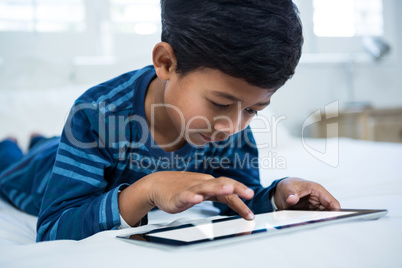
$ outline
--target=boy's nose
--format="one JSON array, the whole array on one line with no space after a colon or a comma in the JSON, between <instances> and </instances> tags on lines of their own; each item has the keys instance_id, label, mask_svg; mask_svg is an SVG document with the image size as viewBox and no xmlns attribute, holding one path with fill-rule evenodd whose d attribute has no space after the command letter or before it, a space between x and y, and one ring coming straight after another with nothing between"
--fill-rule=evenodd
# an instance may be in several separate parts
<instances>
[{"instance_id":1,"label":"boy's nose","mask_svg":"<svg viewBox=\"0 0 402 268\"><path fill-rule=\"evenodd\" d=\"M214 128L215 130L224 134L228 137L238 132L242 129L239 121L238 118L232 119L228 117L229 118L223 118L219 120L215 121Z\"/></svg>"}]
</instances>

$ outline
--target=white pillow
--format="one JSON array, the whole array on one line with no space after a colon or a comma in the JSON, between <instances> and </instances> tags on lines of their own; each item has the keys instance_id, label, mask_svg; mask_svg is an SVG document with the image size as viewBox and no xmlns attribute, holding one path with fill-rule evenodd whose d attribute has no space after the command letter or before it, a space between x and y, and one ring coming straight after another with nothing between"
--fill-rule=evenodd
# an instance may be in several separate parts
<instances>
[{"instance_id":1,"label":"white pillow","mask_svg":"<svg viewBox=\"0 0 402 268\"><path fill-rule=\"evenodd\" d=\"M6 90L2 91L0 101L0 116L2 125L0 128L0 140L8 136L15 136L19 141L20 146L25 150L28 145L29 135L34 132L38 132L46 136L51 136L60 135L68 114L74 102L88 87L87 85L79 85L45 90L25 89L27 90Z\"/></svg>"}]
</instances>

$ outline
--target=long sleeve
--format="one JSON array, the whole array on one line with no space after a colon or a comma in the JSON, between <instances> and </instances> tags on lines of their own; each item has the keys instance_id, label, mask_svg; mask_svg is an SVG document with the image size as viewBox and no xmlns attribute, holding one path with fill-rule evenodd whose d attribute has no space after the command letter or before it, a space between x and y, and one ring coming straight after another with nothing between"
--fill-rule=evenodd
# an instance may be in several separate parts
<instances>
[{"instance_id":1,"label":"long sleeve","mask_svg":"<svg viewBox=\"0 0 402 268\"><path fill-rule=\"evenodd\" d=\"M220 165L220 168L215 169L213 173L214 177L224 176L234 179L244 184L254 190L255 193L253 199L249 200L243 200L250 208L255 213L261 213L273 211L274 208L271 202L272 192L280 180L276 180L269 186L265 188L260 184L258 150L250 127L248 127L230 138L233 139L225 145L220 145L221 148L216 151L215 157L219 158L220 163L226 163ZM213 204L221 210L221 214L228 215L237 214L225 204L216 202Z\"/></svg>"},{"instance_id":2,"label":"long sleeve","mask_svg":"<svg viewBox=\"0 0 402 268\"><path fill-rule=\"evenodd\" d=\"M105 145L101 132L104 125L104 120L96 104L81 101L77 101L70 113L62 134L54 165L39 213L37 241L61 239L82 239L102 230L115 229L120 226L120 217L118 207L118 191L127 185L122 185L109 189L107 174L113 167L113 155Z\"/></svg>"},{"instance_id":3,"label":"long sleeve","mask_svg":"<svg viewBox=\"0 0 402 268\"><path fill-rule=\"evenodd\" d=\"M75 103L69 115L61 136L52 171L41 204L37 226L37 241L61 239L82 239L104 230L118 229L121 225L118 203L118 192L145 176L147 172L132 169L130 159L127 155L140 152L142 134L146 125L145 119L144 101L147 87L155 76L155 71L152 65L142 69L126 73L91 88L86 91ZM141 224L146 224L147 220L146 216L142 219Z\"/></svg>"}]
</instances>

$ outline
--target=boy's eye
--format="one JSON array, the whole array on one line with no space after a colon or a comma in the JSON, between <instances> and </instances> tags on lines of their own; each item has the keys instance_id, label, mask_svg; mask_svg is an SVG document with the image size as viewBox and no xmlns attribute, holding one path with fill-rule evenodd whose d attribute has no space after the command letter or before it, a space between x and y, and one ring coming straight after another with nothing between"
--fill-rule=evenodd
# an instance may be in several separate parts
<instances>
[{"instance_id":1,"label":"boy's eye","mask_svg":"<svg viewBox=\"0 0 402 268\"><path fill-rule=\"evenodd\" d=\"M246 112L252 115L256 115L259 113L257 111L249 108L244 109L246 110Z\"/></svg>"},{"instance_id":2,"label":"boy's eye","mask_svg":"<svg viewBox=\"0 0 402 268\"><path fill-rule=\"evenodd\" d=\"M212 104L220 109L222 109L222 110L227 108L231 105L225 105L216 103L212 101L210 101ZM246 108L245 111L249 114L255 116L253 115L257 115L258 112L257 111L250 108Z\"/></svg>"},{"instance_id":3,"label":"boy's eye","mask_svg":"<svg viewBox=\"0 0 402 268\"><path fill-rule=\"evenodd\" d=\"M216 103L211 101L212 104L220 109L224 109L229 107L229 105L224 105Z\"/></svg>"}]
</instances>

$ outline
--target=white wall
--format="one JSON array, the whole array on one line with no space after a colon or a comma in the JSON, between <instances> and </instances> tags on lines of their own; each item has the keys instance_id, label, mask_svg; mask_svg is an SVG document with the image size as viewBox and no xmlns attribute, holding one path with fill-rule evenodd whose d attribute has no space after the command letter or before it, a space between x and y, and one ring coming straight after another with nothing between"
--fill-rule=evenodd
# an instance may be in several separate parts
<instances>
[{"instance_id":1,"label":"white wall","mask_svg":"<svg viewBox=\"0 0 402 268\"><path fill-rule=\"evenodd\" d=\"M94 57L104 56L100 42L96 37L89 34L65 34L55 33L51 34L29 33L0 33L0 57L3 61L0 65L0 90L17 90L29 88L36 89L47 89L61 86L84 83L97 83L102 82L117 75L152 63L151 58L152 47L160 40L160 33L148 36L128 35L117 35L114 50L116 64L100 64L95 62L91 64L73 64L77 56Z\"/></svg>"}]
</instances>

